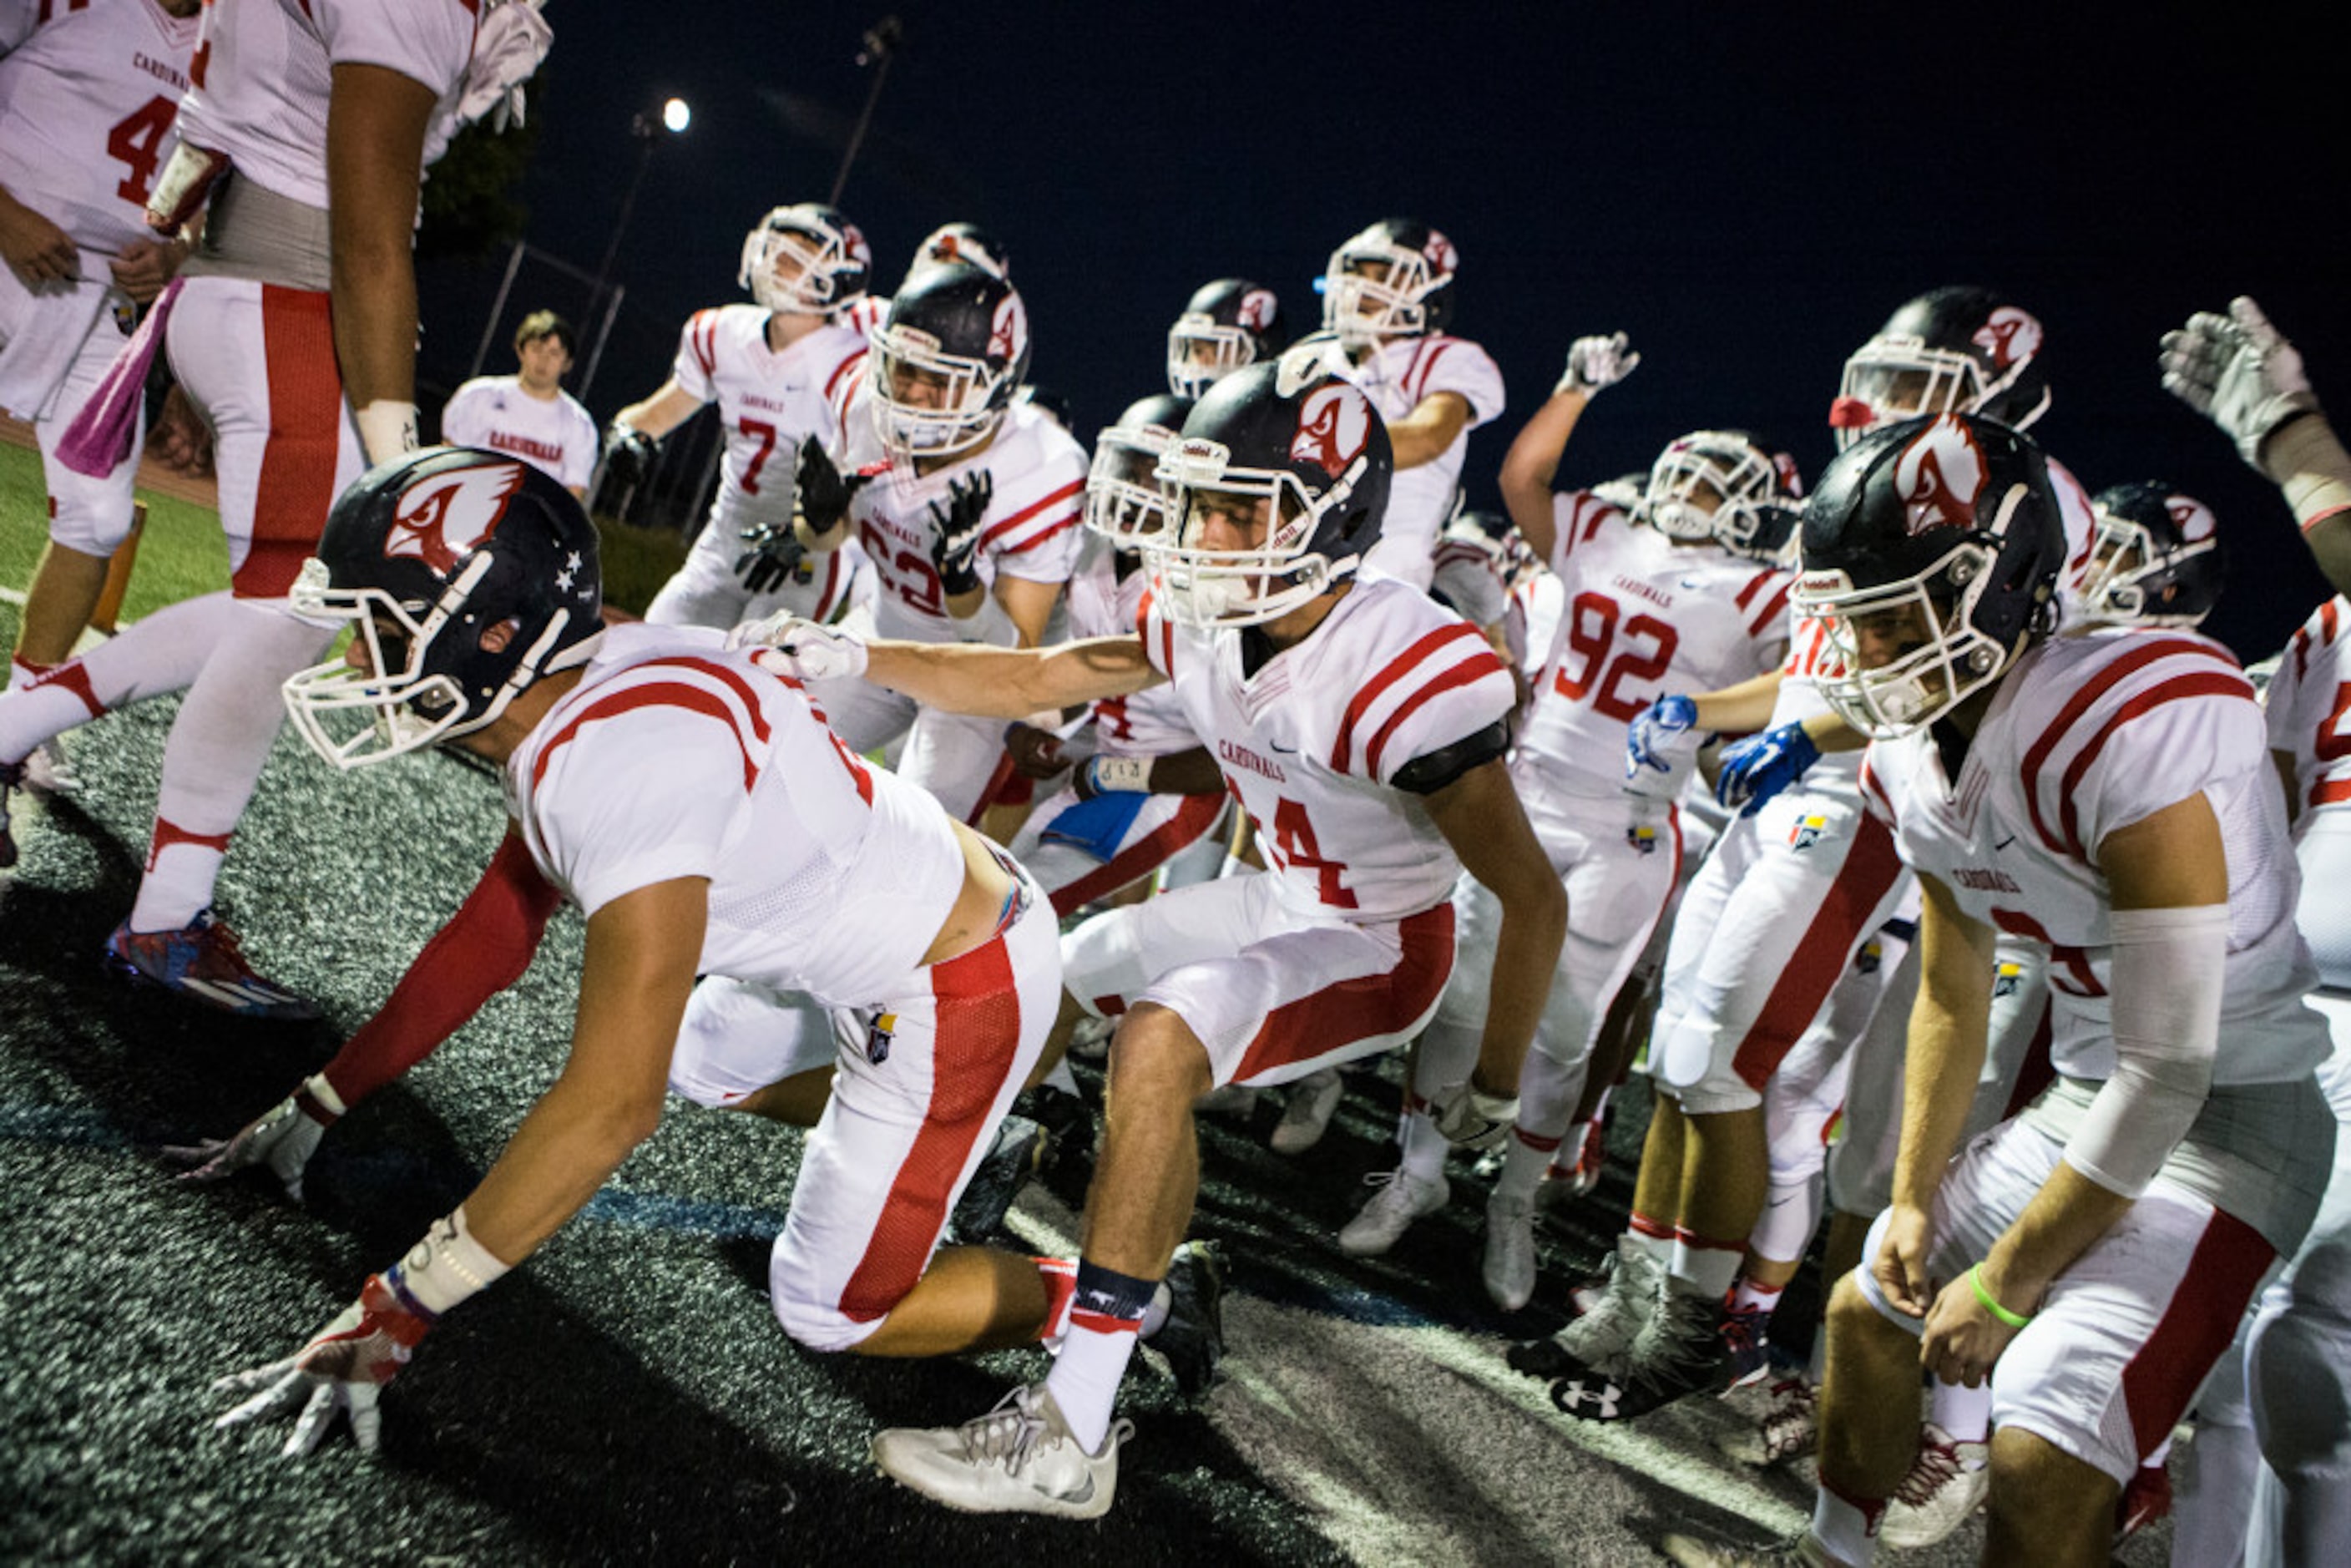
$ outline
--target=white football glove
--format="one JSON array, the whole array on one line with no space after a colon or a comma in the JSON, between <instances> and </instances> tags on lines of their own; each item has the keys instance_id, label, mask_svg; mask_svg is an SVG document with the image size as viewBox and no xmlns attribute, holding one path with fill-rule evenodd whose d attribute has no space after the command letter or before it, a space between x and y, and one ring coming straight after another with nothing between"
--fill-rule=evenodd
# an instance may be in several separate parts
<instances>
[{"instance_id":1,"label":"white football glove","mask_svg":"<svg viewBox=\"0 0 2351 1568\"><path fill-rule=\"evenodd\" d=\"M1499 1147L1514 1124L1520 1105L1517 1095L1502 1096L1486 1093L1466 1082L1443 1088L1431 1098L1429 1109L1440 1134L1455 1145L1483 1151Z\"/></svg>"},{"instance_id":2,"label":"white football glove","mask_svg":"<svg viewBox=\"0 0 2351 1568\"><path fill-rule=\"evenodd\" d=\"M306 1456L316 1448L339 1410L347 1413L355 1443L363 1454L375 1452L380 1436L379 1390L408 1363L417 1343L432 1327L432 1321L406 1306L380 1275L369 1278L359 1300L322 1328L295 1355L220 1379L212 1385L214 1392L251 1393L252 1396L214 1420L220 1429L292 1411L300 1412L283 1452L286 1457Z\"/></svg>"},{"instance_id":3,"label":"white football glove","mask_svg":"<svg viewBox=\"0 0 2351 1568\"><path fill-rule=\"evenodd\" d=\"M788 678L802 682L863 676L868 664L865 642L856 634L819 624L786 612L780 612L740 625L728 633L725 645L730 649L755 648L755 660L764 667Z\"/></svg>"},{"instance_id":4,"label":"white football glove","mask_svg":"<svg viewBox=\"0 0 2351 1568\"><path fill-rule=\"evenodd\" d=\"M2251 298L2241 297L2231 301L2228 317L2199 311L2180 329L2167 333L2161 340L2162 386L2220 425L2235 442L2246 463L2267 475L2259 456L2262 444L2271 433L2294 416L2318 408L2299 353L2273 327Z\"/></svg>"},{"instance_id":5,"label":"white football glove","mask_svg":"<svg viewBox=\"0 0 2351 1568\"><path fill-rule=\"evenodd\" d=\"M1622 330L1612 335L1590 335L1574 340L1568 352L1562 374L1554 388L1554 395L1573 391L1590 398L1629 375L1640 363L1640 353L1629 350L1627 335Z\"/></svg>"},{"instance_id":6,"label":"white football glove","mask_svg":"<svg viewBox=\"0 0 2351 1568\"><path fill-rule=\"evenodd\" d=\"M300 1103L301 1091L297 1091L228 1139L211 1139L195 1145L165 1146L163 1155L191 1168L182 1172L181 1180L201 1183L214 1182L265 1161L292 1199L301 1200L305 1167L319 1147L330 1122L321 1122ZM315 1078L303 1085L318 1103L317 1089L323 1080Z\"/></svg>"}]
</instances>

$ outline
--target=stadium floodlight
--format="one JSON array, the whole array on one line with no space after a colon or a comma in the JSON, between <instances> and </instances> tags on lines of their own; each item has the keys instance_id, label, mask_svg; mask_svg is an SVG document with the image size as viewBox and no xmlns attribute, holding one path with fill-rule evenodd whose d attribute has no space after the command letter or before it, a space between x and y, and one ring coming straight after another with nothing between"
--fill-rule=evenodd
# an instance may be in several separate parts
<instances>
[{"instance_id":1,"label":"stadium floodlight","mask_svg":"<svg viewBox=\"0 0 2351 1568\"><path fill-rule=\"evenodd\" d=\"M666 100L662 109L662 123L669 132L674 134L685 132L691 123L692 112L690 105L684 99L673 97Z\"/></svg>"}]
</instances>

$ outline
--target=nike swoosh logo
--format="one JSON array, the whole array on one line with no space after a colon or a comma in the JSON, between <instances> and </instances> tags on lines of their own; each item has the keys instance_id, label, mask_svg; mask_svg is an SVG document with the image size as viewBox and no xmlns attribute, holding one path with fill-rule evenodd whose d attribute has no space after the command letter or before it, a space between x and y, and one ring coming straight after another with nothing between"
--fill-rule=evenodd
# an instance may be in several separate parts
<instances>
[{"instance_id":1,"label":"nike swoosh logo","mask_svg":"<svg viewBox=\"0 0 2351 1568\"><path fill-rule=\"evenodd\" d=\"M2011 834L2006 838L1996 841L1993 847L1996 852L2005 849L2015 841L2017 835Z\"/></svg>"},{"instance_id":2,"label":"nike swoosh logo","mask_svg":"<svg viewBox=\"0 0 2351 1568\"><path fill-rule=\"evenodd\" d=\"M1276 752L1293 756L1299 754L1299 748L1282 746L1280 743L1269 741L1270 747Z\"/></svg>"}]
</instances>

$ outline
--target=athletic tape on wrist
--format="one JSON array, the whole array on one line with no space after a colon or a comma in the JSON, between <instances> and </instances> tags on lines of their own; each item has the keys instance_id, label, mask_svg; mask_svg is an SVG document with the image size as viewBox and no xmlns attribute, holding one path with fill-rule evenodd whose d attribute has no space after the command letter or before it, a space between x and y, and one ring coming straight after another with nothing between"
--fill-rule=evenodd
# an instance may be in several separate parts
<instances>
[{"instance_id":1,"label":"athletic tape on wrist","mask_svg":"<svg viewBox=\"0 0 2351 1568\"><path fill-rule=\"evenodd\" d=\"M1092 787L1098 792L1113 791L1148 792L1152 761L1149 758L1107 757L1098 755L1088 761L1087 768Z\"/></svg>"},{"instance_id":2,"label":"athletic tape on wrist","mask_svg":"<svg viewBox=\"0 0 2351 1568\"><path fill-rule=\"evenodd\" d=\"M402 1260L385 1272L386 1282L403 1299L435 1319L508 1272L509 1266L498 1260L471 1236L462 1206L434 1224Z\"/></svg>"},{"instance_id":3,"label":"athletic tape on wrist","mask_svg":"<svg viewBox=\"0 0 2351 1568\"><path fill-rule=\"evenodd\" d=\"M2351 460L2323 413L2314 413L2292 420L2271 434L2262 450L2263 465L2280 486L2300 525L2305 529L2326 517L2351 508Z\"/></svg>"}]
</instances>

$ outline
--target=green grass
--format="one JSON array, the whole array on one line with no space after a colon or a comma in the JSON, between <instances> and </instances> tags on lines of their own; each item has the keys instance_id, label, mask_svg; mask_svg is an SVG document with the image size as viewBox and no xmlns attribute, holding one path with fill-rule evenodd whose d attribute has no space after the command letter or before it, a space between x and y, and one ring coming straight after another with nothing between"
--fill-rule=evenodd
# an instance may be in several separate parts
<instances>
[{"instance_id":1,"label":"green grass","mask_svg":"<svg viewBox=\"0 0 2351 1568\"><path fill-rule=\"evenodd\" d=\"M142 490L150 517L122 612L132 621L162 606L225 588L229 580L225 545L214 510ZM46 494L38 455L31 449L0 444L0 586L21 591L29 584L47 536ZM686 540L672 531L642 529L599 519L606 603L638 615L685 558Z\"/></svg>"}]
</instances>

